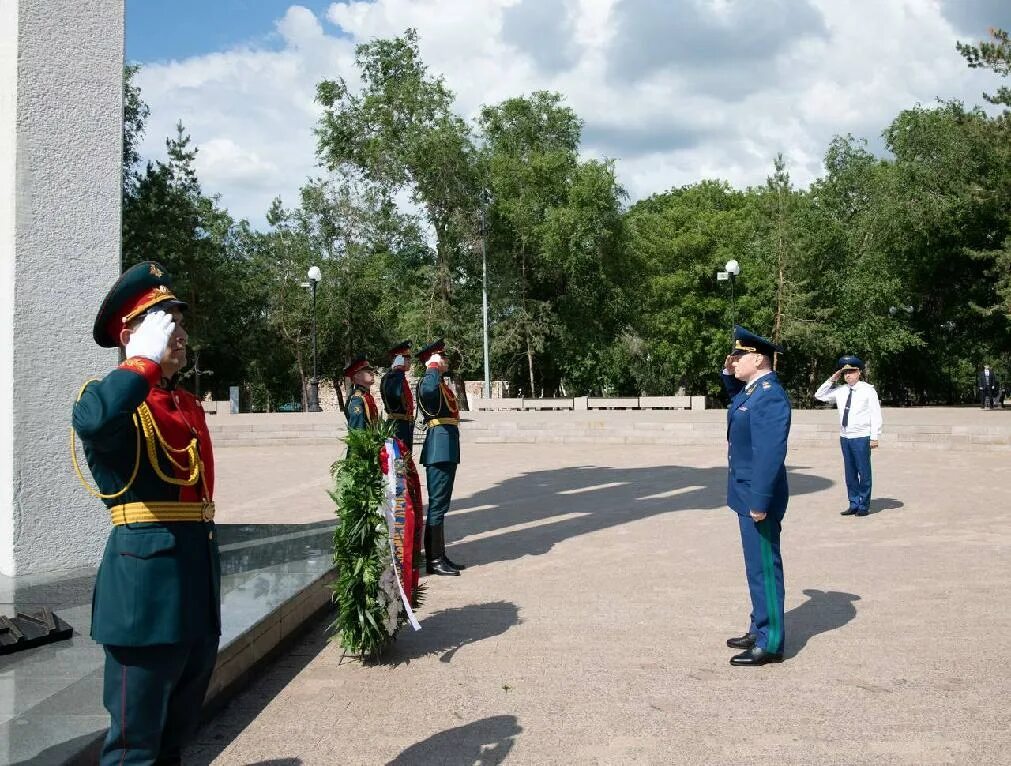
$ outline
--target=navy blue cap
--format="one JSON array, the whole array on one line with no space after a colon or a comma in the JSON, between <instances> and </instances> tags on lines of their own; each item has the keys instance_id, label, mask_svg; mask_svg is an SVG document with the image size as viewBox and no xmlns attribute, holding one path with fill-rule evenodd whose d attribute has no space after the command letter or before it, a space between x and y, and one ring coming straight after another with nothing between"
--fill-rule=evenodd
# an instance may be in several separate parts
<instances>
[{"instance_id":1,"label":"navy blue cap","mask_svg":"<svg viewBox=\"0 0 1011 766\"><path fill-rule=\"evenodd\" d=\"M773 359L776 355L781 355L785 353L782 347L763 337L753 333L739 325L735 325L734 332L734 346L731 352L732 355L742 355L746 353L761 353Z\"/></svg>"},{"instance_id":2,"label":"navy blue cap","mask_svg":"<svg viewBox=\"0 0 1011 766\"><path fill-rule=\"evenodd\" d=\"M839 358L837 362L837 368L841 371L863 370L865 368L865 364L858 356L852 355L846 355Z\"/></svg>"},{"instance_id":3,"label":"navy blue cap","mask_svg":"<svg viewBox=\"0 0 1011 766\"><path fill-rule=\"evenodd\" d=\"M392 361L397 355L408 356L411 354L412 342L409 340L405 340L390 348L387 353L390 361Z\"/></svg>"},{"instance_id":4,"label":"navy blue cap","mask_svg":"<svg viewBox=\"0 0 1011 766\"><path fill-rule=\"evenodd\" d=\"M427 364L428 359L434 354L442 354L445 349L445 343L443 339L439 339L423 348L418 352L417 357L422 364Z\"/></svg>"}]
</instances>

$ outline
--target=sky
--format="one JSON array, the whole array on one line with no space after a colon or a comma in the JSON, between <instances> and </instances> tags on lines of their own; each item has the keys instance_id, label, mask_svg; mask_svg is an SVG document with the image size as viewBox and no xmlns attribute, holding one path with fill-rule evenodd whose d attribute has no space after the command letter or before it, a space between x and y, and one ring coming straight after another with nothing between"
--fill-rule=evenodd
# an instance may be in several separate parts
<instances>
[{"instance_id":1,"label":"sky","mask_svg":"<svg viewBox=\"0 0 1011 766\"><path fill-rule=\"evenodd\" d=\"M783 154L794 182L804 187L823 174L822 157L833 135L853 134L879 155L886 151L880 133L902 109L952 98L982 105L982 92L998 89L994 74L967 68L954 43L984 39L992 25L1011 30L1011 0L510 0L382 0L296 3L271 0L126 0L126 60L143 65L137 81L151 110L141 150L146 159L164 158L164 141L181 119L199 149L196 165L205 194L217 194L231 214L261 228L271 200L279 196L290 207L306 178L323 174L316 161L313 130L321 110L314 102L316 82L342 77L355 88L354 49L359 43L417 28L422 56L431 73L444 75L461 115L473 119L481 106L538 90L557 91L584 121L583 158L611 158L631 201L708 178L721 178L740 188L763 183L778 152Z\"/></svg>"}]
</instances>

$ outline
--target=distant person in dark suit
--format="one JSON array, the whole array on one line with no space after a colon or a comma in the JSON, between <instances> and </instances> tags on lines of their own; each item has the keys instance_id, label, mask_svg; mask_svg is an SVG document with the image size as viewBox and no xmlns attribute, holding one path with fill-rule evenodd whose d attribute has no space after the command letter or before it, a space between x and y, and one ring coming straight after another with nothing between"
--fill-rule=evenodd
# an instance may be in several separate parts
<instances>
[{"instance_id":1,"label":"distant person in dark suit","mask_svg":"<svg viewBox=\"0 0 1011 766\"><path fill-rule=\"evenodd\" d=\"M994 409L994 405L999 396L1000 386L995 374L989 365L984 365L983 369L978 376L978 385L981 401L981 407L986 410L990 410Z\"/></svg>"}]
</instances>

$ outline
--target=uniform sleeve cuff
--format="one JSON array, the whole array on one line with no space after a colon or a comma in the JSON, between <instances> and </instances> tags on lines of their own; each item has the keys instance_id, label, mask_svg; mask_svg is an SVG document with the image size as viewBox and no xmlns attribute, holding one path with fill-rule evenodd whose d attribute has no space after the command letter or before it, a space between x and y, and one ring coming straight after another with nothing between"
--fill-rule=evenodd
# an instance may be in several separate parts
<instances>
[{"instance_id":1,"label":"uniform sleeve cuff","mask_svg":"<svg viewBox=\"0 0 1011 766\"><path fill-rule=\"evenodd\" d=\"M160 383L162 375L162 368L158 363L143 357L136 356L126 359L119 367L119 369L125 369L136 373L147 380L152 388Z\"/></svg>"}]
</instances>

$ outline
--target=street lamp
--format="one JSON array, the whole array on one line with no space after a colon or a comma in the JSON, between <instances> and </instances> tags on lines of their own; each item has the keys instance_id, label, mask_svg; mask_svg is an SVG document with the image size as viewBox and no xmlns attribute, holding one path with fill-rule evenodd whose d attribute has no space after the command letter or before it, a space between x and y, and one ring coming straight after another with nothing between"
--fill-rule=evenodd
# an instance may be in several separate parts
<instances>
[{"instance_id":1,"label":"street lamp","mask_svg":"<svg viewBox=\"0 0 1011 766\"><path fill-rule=\"evenodd\" d=\"M309 384L307 408L308 412L322 412L319 402L319 381L317 375L317 340L316 317L316 299L317 287L322 277L320 268L315 265L309 268L307 275L312 296L312 336L313 358L313 374Z\"/></svg>"},{"instance_id":2,"label":"street lamp","mask_svg":"<svg viewBox=\"0 0 1011 766\"><path fill-rule=\"evenodd\" d=\"M736 314L734 284L737 276L739 276L741 270L739 262L733 259L727 262L724 271L717 272L717 277L718 281L730 281L732 321L732 326L736 326Z\"/></svg>"},{"instance_id":3,"label":"street lamp","mask_svg":"<svg viewBox=\"0 0 1011 766\"><path fill-rule=\"evenodd\" d=\"M488 193L486 189L481 195L480 215L482 262L482 302L484 373L483 396L485 400L491 399L490 374L489 330L488 281L486 243L486 209L488 201Z\"/></svg>"}]
</instances>

